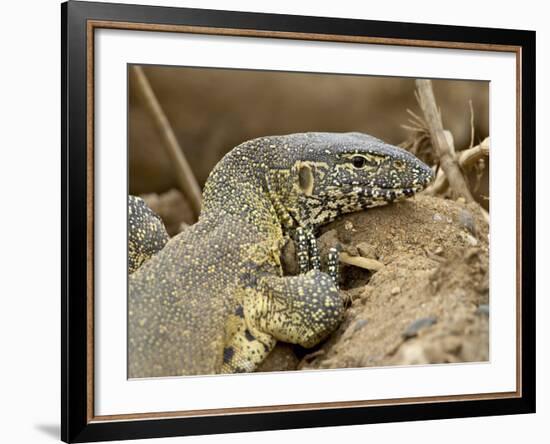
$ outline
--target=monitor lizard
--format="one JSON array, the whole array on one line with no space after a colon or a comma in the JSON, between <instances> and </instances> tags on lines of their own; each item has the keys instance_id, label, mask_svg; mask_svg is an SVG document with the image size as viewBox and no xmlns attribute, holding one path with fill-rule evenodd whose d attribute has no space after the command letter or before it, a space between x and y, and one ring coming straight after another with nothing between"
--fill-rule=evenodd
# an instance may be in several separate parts
<instances>
[{"instance_id":1,"label":"monitor lizard","mask_svg":"<svg viewBox=\"0 0 550 444\"><path fill-rule=\"evenodd\" d=\"M252 372L265 358L279 340L312 348L338 327L345 310L338 289L338 252L333 249L329 254L327 273L321 270L314 234L319 227L344 214L386 204L409 197L426 187L433 178L432 170L410 153L366 134L356 133L301 133L279 136L262 137L242 143L226 154L212 171L204 187L204 203L198 222L166 242L153 237L154 254L129 276L128 313L128 369L130 378L219 373ZM281 249L292 236L296 241L300 275L284 277L280 257Z\"/></svg>"}]
</instances>

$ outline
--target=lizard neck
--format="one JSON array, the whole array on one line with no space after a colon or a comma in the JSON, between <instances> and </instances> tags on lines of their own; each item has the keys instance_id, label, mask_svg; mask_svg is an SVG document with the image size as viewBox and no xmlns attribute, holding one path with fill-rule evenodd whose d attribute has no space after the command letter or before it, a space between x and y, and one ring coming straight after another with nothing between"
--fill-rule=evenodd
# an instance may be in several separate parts
<instances>
[{"instance_id":1,"label":"lizard neck","mask_svg":"<svg viewBox=\"0 0 550 444\"><path fill-rule=\"evenodd\" d=\"M259 231L271 233L275 230L285 235L301 226L310 226L306 212L302 211L305 203L303 194L297 186L296 174L287 158L289 150L268 150L266 146L255 141L249 141L235 148L225 156L213 170L205 185L203 214L215 214L221 211L233 214L258 227Z\"/></svg>"},{"instance_id":2,"label":"lizard neck","mask_svg":"<svg viewBox=\"0 0 550 444\"><path fill-rule=\"evenodd\" d=\"M253 226L261 235L270 239L282 238L283 233L278 214L272 202L266 181L265 167L256 163L251 159L246 159L242 154L239 156L229 155L213 169L204 187L204 202L199 221L214 218L221 224L226 215L234 216L244 224Z\"/></svg>"}]
</instances>

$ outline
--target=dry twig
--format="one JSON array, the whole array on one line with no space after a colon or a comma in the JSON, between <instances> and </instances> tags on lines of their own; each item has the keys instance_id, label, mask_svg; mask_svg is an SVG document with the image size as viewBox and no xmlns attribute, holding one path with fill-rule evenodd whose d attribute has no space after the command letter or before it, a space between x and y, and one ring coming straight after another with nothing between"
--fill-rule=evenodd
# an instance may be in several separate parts
<instances>
[{"instance_id":1,"label":"dry twig","mask_svg":"<svg viewBox=\"0 0 550 444\"><path fill-rule=\"evenodd\" d=\"M175 167L175 174L179 187L190 203L197 219L202 205L202 195L200 187L184 154L178 142L174 132L142 68L138 66L133 67L137 82L137 89L143 97L147 108L156 124L165 146L167 153Z\"/></svg>"},{"instance_id":2,"label":"dry twig","mask_svg":"<svg viewBox=\"0 0 550 444\"><path fill-rule=\"evenodd\" d=\"M474 145L475 130L474 121L474 112L472 100L470 98L469 102L470 118L470 130L471 128L470 141L469 148L472 148Z\"/></svg>"},{"instance_id":3,"label":"dry twig","mask_svg":"<svg viewBox=\"0 0 550 444\"><path fill-rule=\"evenodd\" d=\"M369 270L376 271L380 270L384 265L384 264L374 259L366 258L358 256L352 256L345 252L340 252L340 261L345 264Z\"/></svg>"},{"instance_id":4,"label":"dry twig","mask_svg":"<svg viewBox=\"0 0 550 444\"><path fill-rule=\"evenodd\" d=\"M474 201L473 197L470 191L460 168L454 152L454 146L448 133L443 129L441 114L437 106L434 95L431 80L423 79L417 79L417 98L420 106L423 112L426 123L429 129L433 145L438 154L441 168L444 172L451 187L455 194L462 197L468 202Z\"/></svg>"},{"instance_id":5,"label":"dry twig","mask_svg":"<svg viewBox=\"0 0 550 444\"><path fill-rule=\"evenodd\" d=\"M489 155L489 150L490 138L486 137L479 145L460 152L458 156L458 162L461 168L467 169L472 166L481 159ZM443 193L448 185L447 177L443 170L439 170L434 181L424 192L425 194L432 195Z\"/></svg>"}]
</instances>

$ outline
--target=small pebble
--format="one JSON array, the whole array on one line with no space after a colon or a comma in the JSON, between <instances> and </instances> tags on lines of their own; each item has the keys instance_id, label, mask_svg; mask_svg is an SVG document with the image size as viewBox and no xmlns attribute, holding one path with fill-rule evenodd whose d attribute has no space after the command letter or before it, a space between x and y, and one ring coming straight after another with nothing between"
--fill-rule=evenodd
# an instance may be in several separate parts
<instances>
[{"instance_id":1,"label":"small pebble","mask_svg":"<svg viewBox=\"0 0 550 444\"><path fill-rule=\"evenodd\" d=\"M470 248L464 253L464 258L467 263L472 263L477 260L479 260L480 251L479 248Z\"/></svg>"},{"instance_id":2,"label":"small pebble","mask_svg":"<svg viewBox=\"0 0 550 444\"><path fill-rule=\"evenodd\" d=\"M475 236L476 234L475 220L472 214L468 211L464 209L462 209L458 215L458 219L459 225L467 230L473 235Z\"/></svg>"},{"instance_id":3,"label":"small pebble","mask_svg":"<svg viewBox=\"0 0 550 444\"><path fill-rule=\"evenodd\" d=\"M481 304L483 305L479 305L476 311L476 314L483 314L487 316L489 316L490 311L489 309L489 305L487 304Z\"/></svg>"},{"instance_id":4,"label":"small pebble","mask_svg":"<svg viewBox=\"0 0 550 444\"><path fill-rule=\"evenodd\" d=\"M409 325L402 335L406 339L408 339L417 336L418 332L422 329L433 325L437 323L437 319L434 315L429 317L421 318L416 320Z\"/></svg>"},{"instance_id":5,"label":"small pebble","mask_svg":"<svg viewBox=\"0 0 550 444\"><path fill-rule=\"evenodd\" d=\"M368 320L364 319L359 319L359 320L355 322L355 324L353 328L353 333L357 332L358 331L368 324Z\"/></svg>"},{"instance_id":6,"label":"small pebble","mask_svg":"<svg viewBox=\"0 0 550 444\"><path fill-rule=\"evenodd\" d=\"M350 231L356 231L351 221L346 221L344 225L345 230Z\"/></svg>"},{"instance_id":7,"label":"small pebble","mask_svg":"<svg viewBox=\"0 0 550 444\"><path fill-rule=\"evenodd\" d=\"M443 217L438 213L435 213L432 218L434 222L439 222L443 221Z\"/></svg>"},{"instance_id":8,"label":"small pebble","mask_svg":"<svg viewBox=\"0 0 550 444\"><path fill-rule=\"evenodd\" d=\"M362 242L358 244L357 245L357 249L359 253L362 257L369 258L376 258L376 252L374 247L366 242Z\"/></svg>"},{"instance_id":9,"label":"small pebble","mask_svg":"<svg viewBox=\"0 0 550 444\"><path fill-rule=\"evenodd\" d=\"M396 295L400 293L401 291L400 287L396 286L391 289L391 293L392 295Z\"/></svg>"},{"instance_id":10,"label":"small pebble","mask_svg":"<svg viewBox=\"0 0 550 444\"><path fill-rule=\"evenodd\" d=\"M478 241L476 238L469 234L467 234L466 237L466 239L469 245L472 246L477 246L479 242Z\"/></svg>"},{"instance_id":11,"label":"small pebble","mask_svg":"<svg viewBox=\"0 0 550 444\"><path fill-rule=\"evenodd\" d=\"M439 246L434 250L434 252L436 255L440 255L442 254L444 250L443 247Z\"/></svg>"}]
</instances>

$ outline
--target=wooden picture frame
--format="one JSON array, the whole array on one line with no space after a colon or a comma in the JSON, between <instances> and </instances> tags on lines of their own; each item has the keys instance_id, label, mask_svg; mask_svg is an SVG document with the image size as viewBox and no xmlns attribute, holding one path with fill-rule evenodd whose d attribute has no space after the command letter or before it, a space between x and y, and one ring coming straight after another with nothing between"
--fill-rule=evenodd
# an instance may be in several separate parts
<instances>
[{"instance_id":1,"label":"wooden picture frame","mask_svg":"<svg viewBox=\"0 0 550 444\"><path fill-rule=\"evenodd\" d=\"M535 412L535 67L535 32L527 31L419 24L176 8L70 1L62 5L62 305L62 390L61 435L64 442L81 442L282 429L526 413ZM463 49L490 53L497 52L513 53L516 57L516 106L517 194L508 198L517 204L516 367L516 390L504 392L372 400L211 409L155 413L140 412L123 415L94 415L94 87L94 34L99 28L143 32L152 31L295 40L404 46L418 48Z\"/></svg>"}]
</instances>

